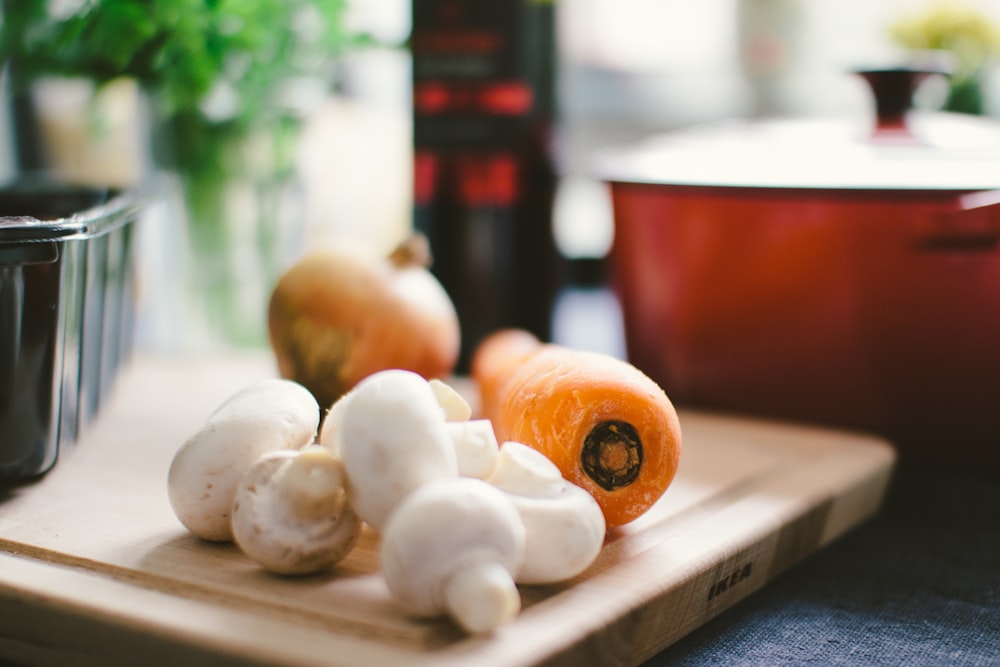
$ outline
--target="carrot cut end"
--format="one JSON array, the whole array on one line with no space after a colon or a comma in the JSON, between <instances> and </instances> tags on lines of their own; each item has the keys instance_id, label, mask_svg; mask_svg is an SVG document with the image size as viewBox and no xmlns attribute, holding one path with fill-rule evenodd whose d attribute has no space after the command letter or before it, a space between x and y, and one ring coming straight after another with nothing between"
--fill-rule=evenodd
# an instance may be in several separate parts
<instances>
[{"instance_id":1,"label":"carrot cut end","mask_svg":"<svg viewBox=\"0 0 1000 667\"><path fill-rule=\"evenodd\" d=\"M644 457L642 443L637 431L631 424L621 421L604 421L595 426L586 437L580 455L582 468L586 475L607 492L628 486L638 478Z\"/></svg>"}]
</instances>

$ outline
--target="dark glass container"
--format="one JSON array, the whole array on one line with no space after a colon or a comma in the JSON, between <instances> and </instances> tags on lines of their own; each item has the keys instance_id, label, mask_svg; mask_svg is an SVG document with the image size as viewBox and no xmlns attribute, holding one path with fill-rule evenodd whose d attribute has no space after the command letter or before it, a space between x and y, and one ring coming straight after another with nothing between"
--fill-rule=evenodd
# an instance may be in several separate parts
<instances>
[{"instance_id":1,"label":"dark glass container","mask_svg":"<svg viewBox=\"0 0 1000 667\"><path fill-rule=\"evenodd\" d=\"M75 442L80 432L95 415L118 370L131 351L135 287L132 242L134 224L140 211L138 194L64 185L39 177L23 177L0 188L0 484L16 483L45 473L56 462L60 450Z\"/></svg>"},{"instance_id":2,"label":"dark glass container","mask_svg":"<svg viewBox=\"0 0 1000 667\"><path fill-rule=\"evenodd\" d=\"M433 256L432 269L455 303L462 327L463 347L458 370L467 370L470 355L481 338L496 328L515 326L530 330L543 339L549 339L552 307L561 274L561 261L553 239L551 216L556 181L551 150L555 114L553 4L518 0L414 0L412 32L414 141L414 227L428 236Z\"/></svg>"}]
</instances>

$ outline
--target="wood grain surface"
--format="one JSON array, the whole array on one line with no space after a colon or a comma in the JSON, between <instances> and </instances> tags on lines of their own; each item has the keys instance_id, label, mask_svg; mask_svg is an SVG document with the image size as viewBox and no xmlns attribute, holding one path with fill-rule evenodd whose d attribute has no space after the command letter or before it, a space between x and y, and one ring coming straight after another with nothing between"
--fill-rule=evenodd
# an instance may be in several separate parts
<instances>
[{"instance_id":1,"label":"wood grain surface","mask_svg":"<svg viewBox=\"0 0 1000 667\"><path fill-rule=\"evenodd\" d=\"M448 620L411 620L396 607L377 570L378 535L366 531L356 549L328 575L290 578L267 574L233 546L207 543L190 536L175 518L166 496L166 473L175 450L223 400L250 381L276 374L269 357L253 355L212 359L138 358L126 368L101 416L49 474L34 484L0 491L0 657L24 664L55 665L434 665L638 664L771 580L781 572L874 513L879 506L896 457L890 445L872 436L681 410L685 449L676 481L652 510L635 522L610 533L598 561L577 579L558 586L521 586L524 608L517 621L486 637L465 637Z\"/></svg>"}]
</instances>

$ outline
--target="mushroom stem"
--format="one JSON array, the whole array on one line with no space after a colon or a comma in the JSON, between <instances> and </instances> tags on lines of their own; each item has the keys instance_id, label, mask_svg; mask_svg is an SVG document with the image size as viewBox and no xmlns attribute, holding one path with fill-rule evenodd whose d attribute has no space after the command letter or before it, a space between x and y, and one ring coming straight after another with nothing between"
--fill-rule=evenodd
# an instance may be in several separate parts
<instances>
[{"instance_id":1,"label":"mushroom stem","mask_svg":"<svg viewBox=\"0 0 1000 667\"><path fill-rule=\"evenodd\" d=\"M467 477L486 478L493 472L499 455L499 445L496 439L492 424L488 419L466 421L448 422L446 426L450 437L455 448L459 475Z\"/></svg>"},{"instance_id":2,"label":"mushroom stem","mask_svg":"<svg viewBox=\"0 0 1000 667\"><path fill-rule=\"evenodd\" d=\"M520 443L508 441L500 447L495 466L487 481L507 493L538 498L552 498L561 495L565 481L559 468L541 452Z\"/></svg>"},{"instance_id":3,"label":"mushroom stem","mask_svg":"<svg viewBox=\"0 0 1000 667\"><path fill-rule=\"evenodd\" d=\"M356 544L361 532L361 520L347 503L338 461L322 447L311 446L303 450L285 450L265 455L252 466L238 487L233 507L232 528L236 543L246 554L269 571L282 574L307 574L328 569L340 561Z\"/></svg>"},{"instance_id":4,"label":"mushroom stem","mask_svg":"<svg viewBox=\"0 0 1000 667\"><path fill-rule=\"evenodd\" d=\"M288 498L291 507L296 515L304 519L317 519L338 514L346 500L344 489L345 476L342 462L325 449L317 446L312 446L303 450L291 461L276 481L282 494Z\"/></svg>"},{"instance_id":5,"label":"mushroom stem","mask_svg":"<svg viewBox=\"0 0 1000 667\"><path fill-rule=\"evenodd\" d=\"M476 562L457 571L446 581L443 593L445 604L449 614L460 626L468 632L474 634L489 632L514 619L520 611L520 595L510 574L504 566L494 561Z\"/></svg>"},{"instance_id":6,"label":"mushroom stem","mask_svg":"<svg viewBox=\"0 0 1000 667\"><path fill-rule=\"evenodd\" d=\"M456 477L429 482L411 492L388 518L380 545L380 563L388 589L400 606L413 615L426 617L445 614L470 634L487 632L512 619L520 609L519 593L513 580L523 561L525 546L525 527L512 500L504 493L480 479Z\"/></svg>"},{"instance_id":7,"label":"mushroom stem","mask_svg":"<svg viewBox=\"0 0 1000 667\"><path fill-rule=\"evenodd\" d=\"M472 413L472 407L468 402L456 389L442 381L437 379L430 379L429 383L434 391L435 397L445 413L446 420L450 422L461 422L471 419Z\"/></svg>"}]
</instances>

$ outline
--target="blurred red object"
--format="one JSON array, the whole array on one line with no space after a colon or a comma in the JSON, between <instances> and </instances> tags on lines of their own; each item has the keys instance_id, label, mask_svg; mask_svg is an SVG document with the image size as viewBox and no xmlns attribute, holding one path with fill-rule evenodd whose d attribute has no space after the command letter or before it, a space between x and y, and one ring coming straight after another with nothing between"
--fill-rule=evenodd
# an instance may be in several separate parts
<instances>
[{"instance_id":1,"label":"blurred red object","mask_svg":"<svg viewBox=\"0 0 1000 667\"><path fill-rule=\"evenodd\" d=\"M611 257L612 280L623 309L627 355L681 404L875 431L895 441L905 462L1000 463L1000 191L1000 126L970 116L912 115L903 141L872 141L870 125L818 120L748 122L682 132L606 157L601 167L611 186L616 232Z\"/></svg>"}]
</instances>

